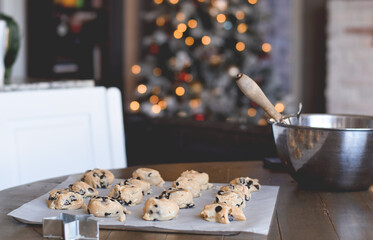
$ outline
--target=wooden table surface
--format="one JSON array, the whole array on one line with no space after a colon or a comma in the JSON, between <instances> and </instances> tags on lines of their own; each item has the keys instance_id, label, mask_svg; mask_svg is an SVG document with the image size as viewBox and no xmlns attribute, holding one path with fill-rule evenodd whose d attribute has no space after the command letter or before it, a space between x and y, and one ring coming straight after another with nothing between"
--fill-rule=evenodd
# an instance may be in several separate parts
<instances>
[{"instance_id":1,"label":"wooden table surface","mask_svg":"<svg viewBox=\"0 0 373 240\"><path fill-rule=\"evenodd\" d=\"M263 185L275 185L280 186L275 212L272 219L269 236L244 233L232 236L208 235L193 235L187 234L113 230L100 230L100 239L165 239L169 240L184 239L228 239L347 239L373 239L373 190L372 186L368 191L358 192L338 193L311 191L301 189L286 172L274 171L263 168L263 163L258 161L250 162L243 162L222 162L170 164L146 166L159 170L163 178L167 181L174 181L182 171L192 169L209 173L211 182L227 182L235 177L246 176L258 178ZM65 176L7 189L0 192L0 239L42 239L42 229L40 225L29 225L21 223L6 214L19 207L23 204L47 192L63 181ZM131 174L137 167L113 170L114 175L118 178L130 178Z\"/></svg>"}]
</instances>

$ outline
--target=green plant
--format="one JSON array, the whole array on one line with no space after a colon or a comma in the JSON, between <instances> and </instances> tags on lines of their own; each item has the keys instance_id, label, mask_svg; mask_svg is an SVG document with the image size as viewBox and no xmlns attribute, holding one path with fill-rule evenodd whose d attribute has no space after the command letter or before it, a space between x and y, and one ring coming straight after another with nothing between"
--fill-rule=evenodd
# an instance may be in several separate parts
<instances>
[{"instance_id":1,"label":"green plant","mask_svg":"<svg viewBox=\"0 0 373 240\"><path fill-rule=\"evenodd\" d=\"M12 66L14 63L18 54L19 49L20 45L20 34L18 24L10 17L2 13L0 13L0 20L5 20L8 32L7 35L7 42L5 55L4 59L5 71L5 81L8 82L11 74Z\"/></svg>"}]
</instances>

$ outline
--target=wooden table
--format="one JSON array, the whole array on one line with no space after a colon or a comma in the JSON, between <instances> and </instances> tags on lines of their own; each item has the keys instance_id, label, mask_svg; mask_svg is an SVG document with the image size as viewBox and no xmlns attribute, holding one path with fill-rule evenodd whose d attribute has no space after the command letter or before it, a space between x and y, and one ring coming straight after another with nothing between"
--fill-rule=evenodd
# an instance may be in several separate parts
<instances>
[{"instance_id":1,"label":"wooden table","mask_svg":"<svg viewBox=\"0 0 373 240\"><path fill-rule=\"evenodd\" d=\"M246 176L258 178L263 185L279 185L280 189L277 201L275 214L273 216L268 239L355 239L373 239L373 188L363 192L336 193L301 190L287 173L278 171L273 171L263 168L262 162L255 161L253 162L226 162L170 164L146 166L159 170L164 179L170 181L175 180L183 170L193 169L209 173L211 182L227 182L235 177ZM6 214L27 202L47 192L63 181L65 177L60 177L4 190L0 192L0 239L42 239L42 229L40 225L29 225L21 223ZM178 239L222 239L266 239L266 236L244 233L232 236L202 235L195 235L172 233L164 233L133 231L107 230L100 230L100 239L165 239L169 240ZM112 170L117 178L129 178L131 174L137 167L129 167L131 168Z\"/></svg>"}]
</instances>

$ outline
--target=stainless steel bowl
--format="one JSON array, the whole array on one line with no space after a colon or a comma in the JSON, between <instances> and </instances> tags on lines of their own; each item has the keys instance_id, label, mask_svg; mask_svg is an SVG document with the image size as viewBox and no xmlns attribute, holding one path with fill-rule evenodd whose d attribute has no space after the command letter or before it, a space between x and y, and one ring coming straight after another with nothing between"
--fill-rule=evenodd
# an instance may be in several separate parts
<instances>
[{"instance_id":1,"label":"stainless steel bowl","mask_svg":"<svg viewBox=\"0 0 373 240\"><path fill-rule=\"evenodd\" d=\"M274 138L279 157L291 175L300 185L305 187L319 190L336 191L356 191L368 189L373 183L373 117L366 116L346 115L310 114L302 114L299 118L295 117L288 118L292 124L276 123L272 123Z\"/></svg>"}]
</instances>

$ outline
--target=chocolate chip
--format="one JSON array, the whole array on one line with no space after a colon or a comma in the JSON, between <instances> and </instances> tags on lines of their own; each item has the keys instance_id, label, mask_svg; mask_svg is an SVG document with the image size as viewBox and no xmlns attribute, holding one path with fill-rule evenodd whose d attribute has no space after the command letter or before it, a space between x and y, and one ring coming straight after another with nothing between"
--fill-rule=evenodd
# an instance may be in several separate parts
<instances>
[{"instance_id":1,"label":"chocolate chip","mask_svg":"<svg viewBox=\"0 0 373 240\"><path fill-rule=\"evenodd\" d=\"M111 213L105 212L105 216L107 216L111 215Z\"/></svg>"},{"instance_id":2,"label":"chocolate chip","mask_svg":"<svg viewBox=\"0 0 373 240\"><path fill-rule=\"evenodd\" d=\"M119 214L119 211L117 211L116 214Z\"/></svg>"},{"instance_id":3,"label":"chocolate chip","mask_svg":"<svg viewBox=\"0 0 373 240\"><path fill-rule=\"evenodd\" d=\"M99 176L95 171L93 174L93 177L99 177Z\"/></svg>"},{"instance_id":4,"label":"chocolate chip","mask_svg":"<svg viewBox=\"0 0 373 240\"><path fill-rule=\"evenodd\" d=\"M73 185L74 184L70 184L68 187L71 189Z\"/></svg>"},{"instance_id":5,"label":"chocolate chip","mask_svg":"<svg viewBox=\"0 0 373 240\"><path fill-rule=\"evenodd\" d=\"M88 209L87 208L87 213L90 214L90 210Z\"/></svg>"},{"instance_id":6,"label":"chocolate chip","mask_svg":"<svg viewBox=\"0 0 373 240\"><path fill-rule=\"evenodd\" d=\"M241 178L240 177L239 181L241 184L245 184L245 179Z\"/></svg>"},{"instance_id":7,"label":"chocolate chip","mask_svg":"<svg viewBox=\"0 0 373 240\"><path fill-rule=\"evenodd\" d=\"M132 201L129 201L125 204L129 205L132 204Z\"/></svg>"},{"instance_id":8,"label":"chocolate chip","mask_svg":"<svg viewBox=\"0 0 373 240\"><path fill-rule=\"evenodd\" d=\"M82 188L79 193L82 195L86 194L85 193L85 192Z\"/></svg>"},{"instance_id":9,"label":"chocolate chip","mask_svg":"<svg viewBox=\"0 0 373 240\"><path fill-rule=\"evenodd\" d=\"M100 179L104 179L105 178L106 180L106 176L104 175L102 175L101 174Z\"/></svg>"},{"instance_id":10,"label":"chocolate chip","mask_svg":"<svg viewBox=\"0 0 373 240\"><path fill-rule=\"evenodd\" d=\"M156 208L159 206L156 204L153 206Z\"/></svg>"},{"instance_id":11,"label":"chocolate chip","mask_svg":"<svg viewBox=\"0 0 373 240\"><path fill-rule=\"evenodd\" d=\"M228 216L229 221L233 221L234 219L234 218L230 213Z\"/></svg>"},{"instance_id":12,"label":"chocolate chip","mask_svg":"<svg viewBox=\"0 0 373 240\"><path fill-rule=\"evenodd\" d=\"M217 206L215 209L216 212L220 212L222 209L222 207L221 206Z\"/></svg>"},{"instance_id":13,"label":"chocolate chip","mask_svg":"<svg viewBox=\"0 0 373 240\"><path fill-rule=\"evenodd\" d=\"M65 200L64 205L70 205L70 202L67 200Z\"/></svg>"},{"instance_id":14,"label":"chocolate chip","mask_svg":"<svg viewBox=\"0 0 373 240\"><path fill-rule=\"evenodd\" d=\"M254 185L254 186L258 191L259 189L259 185Z\"/></svg>"},{"instance_id":15,"label":"chocolate chip","mask_svg":"<svg viewBox=\"0 0 373 240\"><path fill-rule=\"evenodd\" d=\"M219 203L219 200L216 196L216 201L215 199L216 203Z\"/></svg>"},{"instance_id":16,"label":"chocolate chip","mask_svg":"<svg viewBox=\"0 0 373 240\"><path fill-rule=\"evenodd\" d=\"M150 177L152 173L151 172L146 176Z\"/></svg>"},{"instance_id":17,"label":"chocolate chip","mask_svg":"<svg viewBox=\"0 0 373 240\"><path fill-rule=\"evenodd\" d=\"M149 214L153 214L153 211L151 210L149 210Z\"/></svg>"},{"instance_id":18,"label":"chocolate chip","mask_svg":"<svg viewBox=\"0 0 373 240\"><path fill-rule=\"evenodd\" d=\"M84 177L80 179L82 180L80 181L85 182L85 178Z\"/></svg>"},{"instance_id":19,"label":"chocolate chip","mask_svg":"<svg viewBox=\"0 0 373 240\"><path fill-rule=\"evenodd\" d=\"M77 201L76 197L74 195L70 196L70 198L71 202L76 201Z\"/></svg>"},{"instance_id":20,"label":"chocolate chip","mask_svg":"<svg viewBox=\"0 0 373 240\"><path fill-rule=\"evenodd\" d=\"M217 194L219 195L223 195L221 194L225 192L221 190L220 191L219 190Z\"/></svg>"},{"instance_id":21,"label":"chocolate chip","mask_svg":"<svg viewBox=\"0 0 373 240\"><path fill-rule=\"evenodd\" d=\"M252 185L253 183L253 181L251 179L247 184L248 187Z\"/></svg>"},{"instance_id":22,"label":"chocolate chip","mask_svg":"<svg viewBox=\"0 0 373 240\"><path fill-rule=\"evenodd\" d=\"M94 191L94 189L92 188L88 188L88 191L91 193L95 192Z\"/></svg>"},{"instance_id":23,"label":"chocolate chip","mask_svg":"<svg viewBox=\"0 0 373 240\"><path fill-rule=\"evenodd\" d=\"M186 204L186 208L191 208L195 206L194 204L188 204L190 203Z\"/></svg>"},{"instance_id":24,"label":"chocolate chip","mask_svg":"<svg viewBox=\"0 0 373 240\"><path fill-rule=\"evenodd\" d=\"M176 186L179 186L179 182L176 182Z\"/></svg>"},{"instance_id":25,"label":"chocolate chip","mask_svg":"<svg viewBox=\"0 0 373 240\"><path fill-rule=\"evenodd\" d=\"M140 177L138 177L135 179L141 180Z\"/></svg>"}]
</instances>

